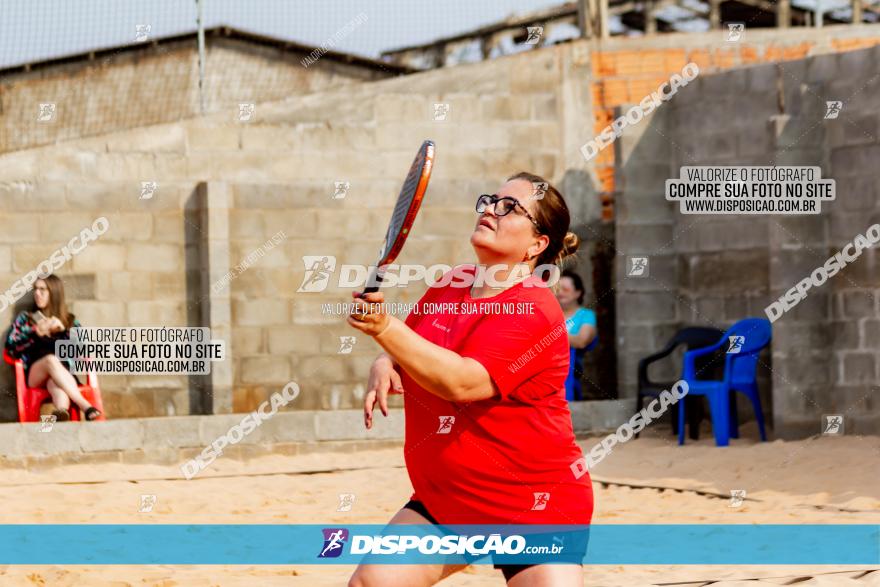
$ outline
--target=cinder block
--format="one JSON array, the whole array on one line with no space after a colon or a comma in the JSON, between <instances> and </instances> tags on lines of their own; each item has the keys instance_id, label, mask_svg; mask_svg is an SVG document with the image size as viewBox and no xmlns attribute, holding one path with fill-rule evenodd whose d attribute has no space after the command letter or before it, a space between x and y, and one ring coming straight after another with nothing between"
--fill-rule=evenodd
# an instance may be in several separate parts
<instances>
[{"instance_id":1,"label":"cinder block","mask_svg":"<svg viewBox=\"0 0 880 587\"><path fill-rule=\"evenodd\" d=\"M843 52L838 55L838 79L842 79L853 80L863 78L867 72L872 70L877 65L872 61L874 57L871 51L862 50L858 51L849 51Z\"/></svg>"},{"instance_id":2,"label":"cinder block","mask_svg":"<svg viewBox=\"0 0 880 587\"><path fill-rule=\"evenodd\" d=\"M186 293L186 287L185 276L180 272L151 272L150 275L152 283L152 295L156 298L169 298L180 299L185 297ZM128 273L133 278L137 278L139 274L133 273Z\"/></svg>"},{"instance_id":3,"label":"cinder block","mask_svg":"<svg viewBox=\"0 0 880 587\"><path fill-rule=\"evenodd\" d=\"M574 430L577 434L614 430L631 417L635 402L616 400L600 400L596 401L573 402L569 404Z\"/></svg>"},{"instance_id":4,"label":"cinder block","mask_svg":"<svg viewBox=\"0 0 880 587\"><path fill-rule=\"evenodd\" d=\"M723 252L692 256L689 268L691 282L694 289L705 292L714 291L727 291L742 292L755 289L766 288L767 284L769 265L765 251L750 251Z\"/></svg>"},{"instance_id":5,"label":"cinder block","mask_svg":"<svg viewBox=\"0 0 880 587\"><path fill-rule=\"evenodd\" d=\"M728 322L735 322L748 317L748 300L742 295L735 295L724 298L724 320ZM713 324L721 323L720 316L714 316Z\"/></svg>"},{"instance_id":6,"label":"cinder block","mask_svg":"<svg viewBox=\"0 0 880 587\"><path fill-rule=\"evenodd\" d=\"M301 357L299 364L294 373L294 378L298 381L301 379L317 379L321 381L326 385L328 383L345 381L352 377L349 357L349 355L314 355Z\"/></svg>"},{"instance_id":7,"label":"cinder block","mask_svg":"<svg viewBox=\"0 0 880 587\"><path fill-rule=\"evenodd\" d=\"M864 212L874 210L880 197L875 179L866 175L843 177L835 181L836 195L837 200L846 211L859 211ZM846 244L842 242L837 244ZM832 205L827 203L824 205Z\"/></svg>"},{"instance_id":8,"label":"cinder block","mask_svg":"<svg viewBox=\"0 0 880 587\"><path fill-rule=\"evenodd\" d=\"M95 219L91 213L66 211L61 213L44 213L40 215L40 235L43 242L52 243L57 248L67 244L72 237L79 234L86 228L90 229Z\"/></svg>"},{"instance_id":9,"label":"cinder block","mask_svg":"<svg viewBox=\"0 0 880 587\"><path fill-rule=\"evenodd\" d=\"M79 442L84 452L89 452L138 449L142 447L144 442L144 429L142 420L110 420L85 423L79 426Z\"/></svg>"},{"instance_id":10,"label":"cinder block","mask_svg":"<svg viewBox=\"0 0 880 587\"><path fill-rule=\"evenodd\" d=\"M263 337L264 329L257 327L237 327L232 330L232 343L237 355L250 355L263 354L265 351L263 343ZM279 354L273 350L271 354ZM274 331L275 329L270 330L270 332Z\"/></svg>"},{"instance_id":11,"label":"cinder block","mask_svg":"<svg viewBox=\"0 0 880 587\"><path fill-rule=\"evenodd\" d=\"M642 252L653 254L666 254L673 253L673 225L669 222L659 224L623 224L617 228L617 241L619 246L631 253Z\"/></svg>"},{"instance_id":12,"label":"cinder block","mask_svg":"<svg viewBox=\"0 0 880 587\"><path fill-rule=\"evenodd\" d=\"M797 216L776 218L771 221L764 221L769 239L769 248L774 251L781 250L787 255L791 250L809 247L816 249L824 248L827 240L827 226L828 222L826 217L809 215L811 216Z\"/></svg>"},{"instance_id":13,"label":"cinder block","mask_svg":"<svg viewBox=\"0 0 880 587\"><path fill-rule=\"evenodd\" d=\"M839 119L830 119L826 124L826 131L829 145L832 149L843 146L868 145L877 142L878 132L880 121L876 112L861 115L856 112L848 112L845 102Z\"/></svg>"},{"instance_id":14,"label":"cinder block","mask_svg":"<svg viewBox=\"0 0 880 587\"><path fill-rule=\"evenodd\" d=\"M265 235L263 223L264 212L257 210L232 209L229 215L229 235L231 239L264 239Z\"/></svg>"},{"instance_id":15,"label":"cinder block","mask_svg":"<svg viewBox=\"0 0 880 587\"><path fill-rule=\"evenodd\" d=\"M79 273L87 273L105 271L121 271L125 268L126 254L125 246L106 244L99 241L91 243L77 255L76 255L68 265L68 269L72 269Z\"/></svg>"},{"instance_id":16,"label":"cinder block","mask_svg":"<svg viewBox=\"0 0 880 587\"><path fill-rule=\"evenodd\" d=\"M178 123L173 123L126 130L110 134L106 138L107 152L142 152L146 153L165 152L183 153L185 149L185 136L184 127Z\"/></svg>"},{"instance_id":17,"label":"cinder block","mask_svg":"<svg viewBox=\"0 0 880 587\"><path fill-rule=\"evenodd\" d=\"M279 327L267 329L269 353L275 355L280 355L296 353L313 353L320 345L322 340L330 335L324 333L326 327L303 325L299 325L291 327ZM338 338L335 338L335 347L339 346Z\"/></svg>"},{"instance_id":18,"label":"cinder block","mask_svg":"<svg viewBox=\"0 0 880 587\"><path fill-rule=\"evenodd\" d=\"M41 263L50 259L51 255L56 249L51 245L44 245L22 245L13 247L14 262L13 263L13 270L17 273L22 276L29 271L36 270Z\"/></svg>"},{"instance_id":19,"label":"cinder block","mask_svg":"<svg viewBox=\"0 0 880 587\"><path fill-rule=\"evenodd\" d=\"M285 356L260 356L256 357L242 357L240 361L240 379L242 383L262 383L285 382L290 380L290 366L289 362Z\"/></svg>"},{"instance_id":20,"label":"cinder block","mask_svg":"<svg viewBox=\"0 0 880 587\"><path fill-rule=\"evenodd\" d=\"M144 418L140 420L143 432L143 443L141 448L145 451L155 451L165 448L202 447L199 434L199 418L191 416L178 417Z\"/></svg>"},{"instance_id":21,"label":"cinder block","mask_svg":"<svg viewBox=\"0 0 880 587\"><path fill-rule=\"evenodd\" d=\"M833 382L834 372L834 359L822 349L813 349L798 343L798 352L789 354L785 359L775 357L773 363L774 370L778 370L788 385L805 386L809 384L824 385L829 385Z\"/></svg>"},{"instance_id":22,"label":"cinder block","mask_svg":"<svg viewBox=\"0 0 880 587\"><path fill-rule=\"evenodd\" d=\"M809 291L808 296L801 301L792 309L786 313L785 319L792 321L824 321L829 319L830 315L831 300L826 290Z\"/></svg>"},{"instance_id":23,"label":"cinder block","mask_svg":"<svg viewBox=\"0 0 880 587\"><path fill-rule=\"evenodd\" d=\"M341 410L339 411L325 411L317 412L315 416L316 434L316 439L320 441L345 440L355 440L375 438L380 439L398 439L404 437L404 418L401 410L390 410L387 418L379 414L378 421L374 414L374 427L370 430L366 429L363 422L363 412L356 410Z\"/></svg>"},{"instance_id":24,"label":"cinder block","mask_svg":"<svg viewBox=\"0 0 880 587\"><path fill-rule=\"evenodd\" d=\"M166 301L130 301L127 305L129 326L166 326L183 325L185 321L185 313L181 303L177 301L170 300Z\"/></svg>"},{"instance_id":25,"label":"cinder block","mask_svg":"<svg viewBox=\"0 0 880 587\"><path fill-rule=\"evenodd\" d=\"M51 432L46 433L40 432L40 425L26 427L18 423L9 423L0 425L0 455L6 458L15 459L23 457L27 455L27 448L25 440L27 435L36 434L51 434Z\"/></svg>"},{"instance_id":26,"label":"cinder block","mask_svg":"<svg viewBox=\"0 0 880 587\"><path fill-rule=\"evenodd\" d=\"M239 126L222 126L216 125L206 126L188 125L186 129L187 147L187 152L200 151L235 150L240 148L240 134L243 128Z\"/></svg>"},{"instance_id":27,"label":"cinder block","mask_svg":"<svg viewBox=\"0 0 880 587\"><path fill-rule=\"evenodd\" d=\"M168 213L157 213L153 215L154 219L152 243L172 244L182 247L185 241L185 225L184 215L179 212L172 212Z\"/></svg>"},{"instance_id":28,"label":"cinder block","mask_svg":"<svg viewBox=\"0 0 880 587\"><path fill-rule=\"evenodd\" d=\"M841 297L843 317L847 319L859 319L873 316L874 300L873 292L870 290L849 290L842 292Z\"/></svg>"},{"instance_id":29,"label":"cinder block","mask_svg":"<svg viewBox=\"0 0 880 587\"><path fill-rule=\"evenodd\" d=\"M127 271L117 271L105 272L101 271L93 275L96 299L109 300L116 298L128 300L148 300L153 299L153 289L149 283L155 280L155 275L144 283L144 274ZM78 294L75 298L82 299Z\"/></svg>"},{"instance_id":30,"label":"cinder block","mask_svg":"<svg viewBox=\"0 0 880 587\"><path fill-rule=\"evenodd\" d=\"M529 119L532 101L529 97L519 96L491 96L483 97L480 101L480 112L482 120L524 121Z\"/></svg>"},{"instance_id":31,"label":"cinder block","mask_svg":"<svg viewBox=\"0 0 880 587\"><path fill-rule=\"evenodd\" d=\"M724 298L718 297L710 297L698 296L693 302L695 313L701 323L719 323L725 317L729 318L729 314L725 313L726 302Z\"/></svg>"},{"instance_id":32,"label":"cinder block","mask_svg":"<svg viewBox=\"0 0 880 587\"><path fill-rule=\"evenodd\" d=\"M10 178L9 183L0 183L0 210L11 213L40 212L56 209L65 205L66 184L63 182L31 181L24 182L21 178L26 176L22 175L17 178ZM10 161L10 153L4 153L4 161ZM16 171L25 172L23 168L16 168ZM0 174L4 165L0 162Z\"/></svg>"},{"instance_id":33,"label":"cinder block","mask_svg":"<svg viewBox=\"0 0 880 587\"><path fill-rule=\"evenodd\" d=\"M276 415L261 424L260 430L263 443L287 443L311 441L316 438L315 412L279 411Z\"/></svg>"},{"instance_id":34,"label":"cinder block","mask_svg":"<svg viewBox=\"0 0 880 587\"><path fill-rule=\"evenodd\" d=\"M39 228L40 226L40 215L34 214L16 214L10 215L4 214L4 224L3 229L0 233L0 243L9 243L17 245L30 242L38 242L41 240Z\"/></svg>"},{"instance_id":35,"label":"cinder block","mask_svg":"<svg viewBox=\"0 0 880 587\"><path fill-rule=\"evenodd\" d=\"M627 324L648 323L655 324L661 321L674 321L676 317L676 296L672 294L656 292L645 293L639 292L632 293L619 293L617 298L620 316L622 316Z\"/></svg>"},{"instance_id":36,"label":"cinder block","mask_svg":"<svg viewBox=\"0 0 880 587\"><path fill-rule=\"evenodd\" d=\"M618 328L618 341L620 345L630 351L645 351L645 354L652 351L656 350L653 339L652 332L652 327L648 325L620 325Z\"/></svg>"},{"instance_id":37,"label":"cinder block","mask_svg":"<svg viewBox=\"0 0 880 587\"><path fill-rule=\"evenodd\" d=\"M874 353L850 352L845 353L841 353L841 375L840 380L842 383L855 384L870 384L876 382L877 378L876 371L876 361Z\"/></svg>"},{"instance_id":38,"label":"cinder block","mask_svg":"<svg viewBox=\"0 0 880 587\"><path fill-rule=\"evenodd\" d=\"M233 323L237 326L249 326L282 325L289 324L290 319L287 301L274 298L267 299L234 300L232 304L232 311Z\"/></svg>"},{"instance_id":39,"label":"cinder block","mask_svg":"<svg viewBox=\"0 0 880 587\"><path fill-rule=\"evenodd\" d=\"M410 122L433 121L433 105L423 96L400 94L384 94L376 97L375 102L375 119L380 124L387 121L406 121ZM456 115L452 111L452 116Z\"/></svg>"},{"instance_id":40,"label":"cinder block","mask_svg":"<svg viewBox=\"0 0 880 587\"><path fill-rule=\"evenodd\" d=\"M880 320L868 319L870 320L860 320L861 340L860 348L868 350L875 350L880 348Z\"/></svg>"},{"instance_id":41,"label":"cinder block","mask_svg":"<svg viewBox=\"0 0 880 587\"><path fill-rule=\"evenodd\" d=\"M171 245L137 244L128 245L126 264L127 268L132 271L172 271L182 269L182 256L179 248Z\"/></svg>"},{"instance_id":42,"label":"cinder block","mask_svg":"<svg viewBox=\"0 0 880 587\"><path fill-rule=\"evenodd\" d=\"M154 219L152 214L136 213L108 213L104 214L111 226L113 231L118 238L127 242L134 240L151 240ZM94 220L89 220L89 227ZM95 216L102 216L100 213ZM108 236L112 233L107 232Z\"/></svg>"},{"instance_id":43,"label":"cinder block","mask_svg":"<svg viewBox=\"0 0 880 587\"><path fill-rule=\"evenodd\" d=\"M126 302L107 301L103 300L99 301L69 300L68 304L72 302L72 310L76 315L78 319L84 327L93 327L98 326L117 327L129 324L126 318Z\"/></svg>"},{"instance_id":44,"label":"cinder block","mask_svg":"<svg viewBox=\"0 0 880 587\"><path fill-rule=\"evenodd\" d=\"M848 176L856 176L863 175L866 169L871 169L873 164L880 159L880 145L859 145L855 146L849 146L832 149L830 161L831 161L831 169L828 175L834 178Z\"/></svg>"},{"instance_id":45,"label":"cinder block","mask_svg":"<svg viewBox=\"0 0 880 587\"><path fill-rule=\"evenodd\" d=\"M262 440L262 433L261 426L256 427L250 434L231 433L232 428L240 425L241 421L248 414L216 414L211 416L204 416L199 419L199 442L201 446L206 447L210 445L220 437L225 436L231 440L237 440L240 436L241 440L235 444L259 444ZM227 446L232 445L231 441ZM244 431L243 426L240 430Z\"/></svg>"}]
</instances>

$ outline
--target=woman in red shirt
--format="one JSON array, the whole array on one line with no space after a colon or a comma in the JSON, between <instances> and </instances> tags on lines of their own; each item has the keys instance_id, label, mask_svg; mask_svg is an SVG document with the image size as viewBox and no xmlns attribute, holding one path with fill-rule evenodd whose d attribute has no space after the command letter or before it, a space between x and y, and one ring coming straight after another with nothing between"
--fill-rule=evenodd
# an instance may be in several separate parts
<instances>
[{"instance_id":1,"label":"woman in red shirt","mask_svg":"<svg viewBox=\"0 0 880 587\"><path fill-rule=\"evenodd\" d=\"M387 415L387 393L405 393L405 460L414 491L410 501L391 519L390 524L518 524L589 525L594 502L589 478L571 467L583 455L576 443L563 386L569 370L569 352L564 315L541 270L576 252L579 238L569 231L570 215L562 195L541 177L521 172L511 177L495 195L481 195L477 203L478 221L470 240L480 264L491 268L483 282L461 287L466 276L475 276L475 266L457 266L427 291L404 322L382 311L383 293L352 294L359 309L347 319L352 326L374 338L385 350L372 365L365 402L365 426L371 429L375 403ZM466 565L397 565L361 564L350 579L351 586L431 585ZM583 585L579 555L566 564L498 565L509 585Z\"/></svg>"}]
</instances>

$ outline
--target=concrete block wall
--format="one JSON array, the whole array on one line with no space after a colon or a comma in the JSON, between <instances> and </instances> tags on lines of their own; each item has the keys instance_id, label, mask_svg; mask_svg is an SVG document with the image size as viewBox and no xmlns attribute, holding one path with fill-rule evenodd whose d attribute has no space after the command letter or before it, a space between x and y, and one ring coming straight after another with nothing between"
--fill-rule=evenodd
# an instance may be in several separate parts
<instances>
[{"instance_id":1,"label":"concrete block wall","mask_svg":"<svg viewBox=\"0 0 880 587\"><path fill-rule=\"evenodd\" d=\"M658 348L677 328L694 323L724 329L737 320L750 316L766 317L764 308L880 219L880 200L876 197L878 145L876 95L880 47L844 53L818 56L778 65L760 65L698 78L642 124L627 129L615 152L620 193L617 223L617 245L621 256L617 275L623 286L618 293L619 367L623 395L635 394L636 361L651 347ZM880 428L876 339L878 278L876 250L869 250L774 323L772 349L763 353L758 368L763 407L778 437L802 437L820 432L822 414L845 414L847 433L877 433ZM837 200L823 204L821 214L798 216L766 215L682 215L677 204L664 201L664 179L677 178L683 165L820 165L823 177L836 179ZM625 256L641 252L650 258L650 279L623 278ZM824 119L826 100L842 99L845 108L838 119ZM676 376L682 362L676 356L663 375ZM744 402L741 414L751 415L751 408Z\"/></svg>"},{"instance_id":2,"label":"concrete block wall","mask_svg":"<svg viewBox=\"0 0 880 587\"><path fill-rule=\"evenodd\" d=\"M124 129L171 122L200 115L197 43L193 40L168 42L134 51L126 51L107 56L39 67L27 72L7 72L0 76L0 153L86 136L92 136ZM338 62L325 57L306 69L299 61L307 54L211 35L207 40L205 107L207 113L224 112L230 121L237 119L240 103L266 102L390 76L394 73ZM37 122L40 103L55 103L56 119L51 123Z\"/></svg>"},{"instance_id":3,"label":"concrete block wall","mask_svg":"<svg viewBox=\"0 0 880 587\"><path fill-rule=\"evenodd\" d=\"M324 316L321 304L349 301L349 289L330 286L322 295L297 293L305 273L303 255L334 255L339 263L372 263L394 198L416 147L427 137L438 143L437 165L428 198L400 263L449 264L473 260L467 237L475 220L473 205L476 194L493 189L510 173L527 168L562 186L572 205L576 231L619 252L659 251L648 281L621 284L619 266L611 289L591 296L601 306L617 295L617 341L620 358L621 398L631 396L635 356L664 342L679 325L710 314L721 327L744 315L759 313L784 278L774 282L767 245L769 220L739 232L720 220L705 224L679 219L658 196L681 158L742 163L780 154L787 147L779 132L777 82L769 68L730 72L722 81L706 76L658 110L654 121L630 127L615 147L622 210L616 236L596 230L602 219L594 198L601 185L593 163L586 164L579 151L594 126L590 84L594 53L589 42L576 42L485 62L259 104L250 122L231 121L228 113L76 140L0 156L0 201L4 207L0 240L0 268L4 283L12 283L54 249L55 235L64 232L64 242L101 212L115 227L60 272L71 285L74 311L89 325L187 325L191 319L188 284L187 234L205 227L187 217L187 206L200 183L215 184L226 194L224 206L204 215L228 226L228 239L206 236L209 258L227 260L210 270L211 277L230 271L281 230L286 237L211 299L211 321L229 328L228 348L233 361L223 410L251 410L285 382L295 378L304 390L296 409L356 408L376 346L360 339L350 355L338 355L340 336L353 334L340 316ZM111 395L111 416L178 415L191 412L187 382L181 378L105 378L105 395ZM837 368L867 371L878 362L867 357L876 324L864 319L856 329L842 325L839 334L857 340L838 359ZM829 125L828 136L842 144L828 152L831 161L871 155L853 147L870 139L850 130L835 131ZM830 66L811 59L806 75L822 76L838 65L857 80L863 67L844 54ZM786 114L799 117L808 97L797 99L798 77L782 76ZM759 112L737 115L723 84L750 98ZM864 27L827 27L819 44L856 36ZM636 47L662 46L686 38L696 44L709 42L698 35L637 41ZM840 291L831 296L844 313L859 307L852 292ZM847 216L832 217L828 238L863 211L846 208ZM388 294L389 301L414 302L423 289L415 287ZM721 281L718 265L745 272L740 281ZM159 182L153 199L139 200L142 180ZM858 185L871 182L870 165L858 158L865 173L847 176ZM351 182L345 199L333 199L335 181ZM435 103L449 104L447 120L434 120ZM861 108L858 126L868 131L871 108ZM588 279L593 269L585 253L577 269ZM860 386L844 372L841 387ZM614 49L625 40L612 40L603 50ZM724 120L739 124L722 131ZM834 93L850 89L829 84Z\"/></svg>"},{"instance_id":4,"label":"concrete block wall","mask_svg":"<svg viewBox=\"0 0 880 587\"><path fill-rule=\"evenodd\" d=\"M876 164L880 159L880 115L878 111L880 84L880 49L841 54L827 66L845 72L845 77L823 79L819 94L843 101L845 110L837 120L826 122L825 154L829 172L837 181L838 201L831 208L827 228L829 255L839 250L872 225L880 223L880 173ZM824 413L843 414L849 431L860 433L880 430L880 319L880 251L874 248L862 252L861 256L828 283L830 337L828 341L830 393L813 398Z\"/></svg>"},{"instance_id":5,"label":"concrete block wall","mask_svg":"<svg viewBox=\"0 0 880 587\"><path fill-rule=\"evenodd\" d=\"M158 176L155 157L138 149L158 149L164 156L163 166L181 169L185 135L182 128L157 128L132 132L125 140L119 136L22 151L0 157L0 281L4 291L100 217L107 218L109 229L56 272L65 280L67 297L72 311L85 326L128 326L185 325L186 305L183 249L184 235L183 207L193 187L165 175L155 198L140 200L141 181ZM102 382L106 411L123 418L144 414L169 415L189 413L184 379L179 377L104 376ZM4 393L0 403L4 419L15 419L14 385L9 367L2 367ZM16 311L26 308L33 298L29 293L14 306L0 313L4 334Z\"/></svg>"},{"instance_id":6,"label":"concrete block wall","mask_svg":"<svg viewBox=\"0 0 880 587\"><path fill-rule=\"evenodd\" d=\"M251 410L292 379L304 389L295 409L333 409L357 407L377 346L362 337L351 355L338 355L340 335L354 335L341 316L323 316L321 304L351 300L349 290L332 286L323 294L296 293L304 277L303 255L335 255L340 263L373 263L392 205L418 144L427 137L438 142L437 169L413 235L399 263L450 264L474 260L467 238L477 220L473 207L477 194L494 190L508 175L525 168L559 182L566 164L559 156L563 139L562 108L577 106L559 94L568 47L418 76L419 80L399 78L257 106L250 122L232 121L226 112L198 119L114 133L0 156L0 197L4 210L0 255L2 282L9 285L101 213L108 217L112 230L58 272L69 284L73 310L88 325L200 325L209 311L211 326L228 330L227 349L231 358L228 393L213 387L213 412ZM101 381L110 417L182 415L199 409L186 378L106 377ZM283 232L284 238L244 271L234 269L274 236ZM389 301L415 302L425 288L424 284L389 294ZM141 181L157 181L158 189L152 199L140 199ZM346 199L333 199L335 181L351 182ZM449 103L448 120L434 121L434 103ZM14 418L12 386L7 380L7 419ZM209 305L201 307L192 290L209 291ZM206 191L207 208L198 197L200 184ZM211 290L229 272L228 285ZM0 320L12 319L8 310Z\"/></svg>"},{"instance_id":7,"label":"concrete block wall","mask_svg":"<svg viewBox=\"0 0 880 587\"><path fill-rule=\"evenodd\" d=\"M477 216L473 209L478 193L493 192L508 175L527 169L556 181L563 175L560 83L566 48L531 55L527 60L503 59L458 68L454 76L443 70L378 83L354 92L320 94L260 111L257 123L241 127L240 156L267 162L253 178L231 175L233 202L230 211L231 264L235 265L281 230L287 237L255 265L230 283L235 381L233 403L235 412L252 409L292 377L302 386L301 407L305 409L356 409L362 400L369 366L379 349L371 340L347 326L344 315L323 313L322 305L349 302L351 287L336 287L340 264L373 264L393 203L417 147L428 137L437 143L436 164L426 199L399 263L452 265L476 260L468 241ZM334 256L338 267L325 291L319 293L297 292L306 276L305 256ZM414 303L425 290L425 283L386 291L387 301ZM359 336L351 354L338 354L341 336ZM434 120L434 104L448 104L446 120ZM334 200L335 182L348 182L346 197Z\"/></svg>"}]
</instances>

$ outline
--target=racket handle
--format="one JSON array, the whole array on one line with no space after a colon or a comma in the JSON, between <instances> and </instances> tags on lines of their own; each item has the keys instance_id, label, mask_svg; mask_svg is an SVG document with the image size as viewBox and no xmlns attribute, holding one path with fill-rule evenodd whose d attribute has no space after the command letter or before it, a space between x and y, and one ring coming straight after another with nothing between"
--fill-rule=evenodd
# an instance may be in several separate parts
<instances>
[{"instance_id":1,"label":"racket handle","mask_svg":"<svg viewBox=\"0 0 880 587\"><path fill-rule=\"evenodd\" d=\"M363 290L362 294L373 293L379 291L381 282L382 282L383 278L382 274L378 273L377 272L374 276L375 285L369 285Z\"/></svg>"}]
</instances>

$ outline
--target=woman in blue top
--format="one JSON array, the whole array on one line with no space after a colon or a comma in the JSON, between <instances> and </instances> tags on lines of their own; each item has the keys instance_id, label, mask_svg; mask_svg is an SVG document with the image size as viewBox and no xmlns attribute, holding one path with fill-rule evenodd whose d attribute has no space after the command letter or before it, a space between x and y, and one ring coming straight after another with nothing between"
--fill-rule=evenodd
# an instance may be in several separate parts
<instances>
[{"instance_id":1,"label":"woman in blue top","mask_svg":"<svg viewBox=\"0 0 880 587\"><path fill-rule=\"evenodd\" d=\"M576 273L567 270L562 272L558 285L556 295L565 315L571 356L569 373L565 383L567 400L582 400L582 394L580 378L583 371L583 357L586 351L592 348L598 341L595 312L582 306L584 297L584 288L582 280Z\"/></svg>"}]
</instances>

